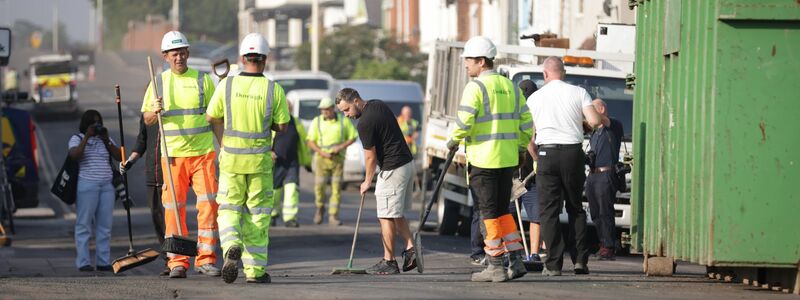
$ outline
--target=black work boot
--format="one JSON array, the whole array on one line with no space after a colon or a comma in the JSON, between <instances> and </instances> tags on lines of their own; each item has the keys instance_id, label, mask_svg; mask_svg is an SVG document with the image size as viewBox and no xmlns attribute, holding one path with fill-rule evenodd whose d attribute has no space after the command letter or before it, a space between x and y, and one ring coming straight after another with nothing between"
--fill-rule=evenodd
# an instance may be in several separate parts
<instances>
[{"instance_id":1,"label":"black work boot","mask_svg":"<svg viewBox=\"0 0 800 300\"><path fill-rule=\"evenodd\" d=\"M503 282L508 280L507 273L503 264L503 256L487 256L488 265L487 268L480 272L472 274L471 281L476 282Z\"/></svg>"},{"instance_id":2,"label":"black work boot","mask_svg":"<svg viewBox=\"0 0 800 300\"><path fill-rule=\"evenodd\" d=\"M509 280L519 278L524 276L527 272L523 260L523 255L521 250L516 251L507 252L509 264L508 268L507 273Z\"/></svg>"}]
</instances>

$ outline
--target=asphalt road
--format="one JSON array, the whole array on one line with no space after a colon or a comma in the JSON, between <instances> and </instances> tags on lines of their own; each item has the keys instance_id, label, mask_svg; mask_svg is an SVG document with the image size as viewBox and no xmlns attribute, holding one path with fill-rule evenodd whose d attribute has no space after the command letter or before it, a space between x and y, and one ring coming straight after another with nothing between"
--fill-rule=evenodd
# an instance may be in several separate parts
<instances>
[{"instance_id":1,"label":"asphalt road","mask_svg":"<svg viewBox=\"0 0 800 300\"><path fill-rule=\"evenodd\" d=\"M12 247L0 248L0 299L94 299L213 298L236 299L261 298L292 299L371 299L375 298L432 299L578 298L599 299L641 298L662 299L796 299L796 296L761 290L737 284L706 280L703 266L680 263L674 277L647 277L642 274L642 257L624 256L613 262L590 262L591 275L574 276L567 261L563 277L546 277L533 273L512 282L498 284L469 282L470 273L481 269L468 263L469 241L467 237L440 236L432 232L423 232L426 257L426 271L423 275L414 271L396 276L330 275L331 268L345 266L353 233L359 198L354 189L343 192L342 216L345 226L312 225L313 206L312 175L302 171L301 181L300 228L292 229L279 225L270 229L269 270L274 283L267 285L246 285L242 277L233 284L226 284L219 278L210 278L190 271L187 279L170 279L156 276L164 261L157 261L119 275L103 272L78 272L74 264L73 212L48 194L49 186L65 155L68 138L78 130L77 115L37 114L42 181L40 193L42 210L52 210L53 217L17 219L17 231ZM97 55L97 81L79 83L80 109L98 109L114 139L118 139L117 115L113 94L114 83L122 86L125 139L130 149L135 141L139 109L147 77L144 55L139 53ZM133 169L130 178L131 194L136 204L133 210L133 228L136 250L158 247L143 193L144 181L143 168L139 165ZM380 260L382 252L373 196L366 201L354 266L365 268ZM127 251L127 233L123 208L117 204L112 235L112 257L124 256ZM406 215L411 220L417 220L420 204L415 202L414 209ZM27 57L16 57L12 63L22 67ZM189 216L197 212L190 205Z\"/></svg>"}]
</instances>

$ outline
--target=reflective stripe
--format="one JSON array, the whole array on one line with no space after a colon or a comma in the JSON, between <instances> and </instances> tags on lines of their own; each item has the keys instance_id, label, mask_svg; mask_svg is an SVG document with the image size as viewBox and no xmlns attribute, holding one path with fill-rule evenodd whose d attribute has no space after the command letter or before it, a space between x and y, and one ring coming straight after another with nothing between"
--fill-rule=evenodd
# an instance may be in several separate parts
<instances>
[{"instance_id":1,"label":"reflective stripe","mask_svg":"<svg viewBox=\"0 0 800 300\"><path fill-rule=\"evenodd\" d=\"M238 137L240 138L253 139L266 138L271 137L271 133L269 131L265 132L245 132L233 130L232 129L230 130L226 130L225 133L226 136Z\"/></svg>"},{"instance_id":2,"label":"reflective stripe","mask_svg":"<svg viewBox=\"0 0 800 300\"><path fill-rule=\"evenodd\" d=\"M500 113L496 114L490 114L482 116L483 117L476 118L475 122L478 123L482 123L497 120L513 120L518 119L520 118L520 114L516 113Z\"/></svg>"},{"instance_id":3,"label":"reflective stripe","mask_svg":"<svg viewBox=\"0 0 800 300\"><path fill-rule=\"evenodd\" d=\"M263 129L259 132L246 132L233 129L232 120L231 98L232 88L235 76L230 76L226 86L225 96L226 110L225 121L224 136L235 137L247 139L266 139L271 138L270 126L271 120L272 106L274 99L274 90L275 82L270 80L268 82L268 87L265 116L262 123ZM240 148L224 146L223 149L227 152L233 154L258 154L265 153L271 150L271 145L257 148Z\"/></svg>"},{"instance_id":4,"label":"reflective stripe","mask_svg":"<svg viewBox=\"0 0 800 300\"><path fill-rule=\"evenodd\" d=\"M177 254L173 254L175 253L168 252L166 256L169 258L172 258L180 256Z\"/></svg>"},{"instance_id":5,"label":"reflective stripe","mask_svg":"<svg viewBox=\"0 0 800 300\"><path fill-rule=\"evenodd\" d=\"M221 236L225 236L230 233L237 234L235 227L221 227L219 230L219 235Z\"/></svg>"},{"instance_id":6,"label":"reflective stripe","mask_svg":"<svg viewBox=\"0 0 800 300\"><path fill-rule=\"evenodd\" d=\"M484 110L484 114L488 115L491 111L488 92L484 84L480 81L476 79L472 81L478 84L482 94Z\"/></svg>"},{"instance_id":7,"label":"reflective stripe","mask_svg":"<svg viewBox=\"0 0 800 300\"><path fill-rule=\"evenodd\" d=\"M265 254L268 252L268 248L266 246L264 247L245 247L246 251L252 254L252 253L261 254Z\"/></svg>"},{"instance_id":8,"label":"reflective stripe","mask_svg":"<svg viewBox=\"0 0 800 300\"><path fill-rule=\"evenodd\" d=\"M197 246L198 250L202 250L211 252L215 251L216 248L215 245L212 245L204 243L197 243Z\"/></svg>"},{"instance_id":9,"label":"reflective stripe","mask_svg":"<svg viewBox=\"0 0 800 300\"><path fill-rule=\"evenodd\" d=\"M227 152L233 154L256 154L265 153L269 151L270 151L271 147L270 146L266 146L257 148L237 148L225 146L222 148Z\"/></svg>"},{"instance_id":10,"label":"reflective stripe","mask_svg":"<svg viewBox=\"0 0 800 300\"><path fill-rule=\"evenodd\" d=\"M207 194L202 194L197 196L197 202L200 202L212 200L212 201L216 200L216 194L214 193L211 193Z\"/></svg>"},{"instance_id":11,"label":"reflective stripe","mask_svg":"<svg viewBox=\"0 0 800 300\"><path fill-rule=\"evenodd\" d=\"M211 130L211 126L202 126L204 127L190 128L186 128L170 130L164 130L164 135L167 136L178 136L191 135L203 133L212 131Z\"/></svg>"},{"instance_id":12,"label":"reflective stripe","mask_svg":"<svg viewBox=\"0 0 800 300\"><path fill-rule=\"evenodd\" d=\"M509 234L508 234L502 238L503 241L510 242L516 242L521 240L521 237L519 232L517 231Z\"/></svg>"},{"instance_id":13,"label":"reflective stripe","mask_svg":"<svg viewBox=\"0 0 800 300\"><path fill-rule=\"evenodd\" d=\"M483 142L493 140L505 140L518 139L518 133L495 133L497 134L480 135L476 136L474 140L476 142ZM465 139L469 142L473 141L469 136Z\"/></svg>"},{"instance_id":14,"label":"reflective stripe","mask_svg":"<svg viewBox=\"0 0 800 300\"><path fill-rule=\"evenodd\" d=\"M518 251L523 249L523 246L518 242L514 242L512 243L507 243L505 246L506 250L509 251Z\"/></svg>"},{"instance_id":15,"label":"reflective stripe","mask_svg":"<svg viewBox=\"0 0 800 300\"><path fill-rule=\"evenodd\" d=\"M504 248L495 249L491 249L487 247L485 247L484 250L486 253L487 254L494 257L499 256L506 252Z\"/></svg>"},{"instance_id":16,"label":"reflective stripe","mask_svg":"<svg viewBox=\"0 0 800 300\"><path fill-rule=\"evenodd\" d=\"M267 265L267 261L265 260L256 259L246 258L242 257L241 260L243 264L244 265L249 266L253 266L266 267Z\"/></svg>"},{"instance_id":17,"label":"reflective stripe","mask_svg":"<svg viewBox=\"0 0 800 300\"><path fill-rule=\"evenodd\" d=\"M522 131L532 128L534 124L532 123L534 122L529 122L525 123L522 123L519 128L521 132Z\"/></svg>"},{"instance_id":18,"label":"reflective stripe","mask_svg":"<svg viewBox=\"0 0 800 300\"><path fill-rule=\"evenodd\" d=\"M241 206L230 204L224 203L226 204L220 204L218 208L218 210L228 210L235 211L241 213L243 213L243 207Z\"/></svg>"},{"instance_id":19,"label":"reflective stripe","mask_svg":"<svg viewBox=\"0 0 800 300\"><path fill-rule=\"evenodd\" d=\"M272 209L273 208L264 208L258 207L254 207L252 208L248 208L249 211L251 215L271 215Z\"/></svg>"},{"instance_id":20,"label":"reflective stripe","mask_svg":"<svg viewBox=\"0 0 800 300\"><path fill-rule=\"evenodd\" d=\"M463 123L460 118L457 117L456 119L456 123L460 129L467 131L472 127Z\"/></svg>"},{"instance_id":21,"label":"reflective stripe","mask_svg":"<svg viewBox=\"0 0 800 300\"><path fill-rule=\"evenodd\" d=\"M165 110L165 111L161 113L162 117L178 116L183 115L197 115L204 114L206 110L206 107L202 107L196 108L187 109Z\"/></svg>"},{"instance_id":22,"label":"reflective stripe","mask_svg":"<svg viewBox=\"0 0 800 300\"><path fill-rule=\"evenodd\" d=\"M198 232L198 236L201 237L214 238L214 230L209 230L199 229Z\"/></svg>"},{"instance_id":23,"label":"reflective stripe","mask_svg":"<svg viewBox=\"0 0 800 300\"><path fill-rule=\"evenodd\" d=\"M521 109L520 108L520 113L530 112L529 111L529 107L527 105L523 105Z\"/></svg>"},{"instance_id":24,"label":"reflective stripe","mask_svg":"<svg viewBox=\"0 0 800 300\"><path fill-rule=\"evenodd\" d=\"M205 93L204 84L204 78L206 74L206 73L198 71L197 83L198 87L199 99L199 103L198 107L202 108L203 110L204 111L199 114L201 114L205 112L205 101L204 97Z\"/></svg>"},{"instance_id":25,"label":"reflective stripe","mask_svg":"<svg viewBox=\"0 0 800 300\"><path fill-rule=\"evenodd\" d=\"M471 114L474 115L478 113L477 109L474 108L469 106L462 105L458 107L458 111L466 112Z\"/></svg>"},{"instance_id":26,"label":"reflective stripe","mask_svg":"<svg viewBox=\"0 0 800 300\"><path fill-rule=\"evenodd\" d=\"M239 239L238 235L228 235L220 238L220 242L223 244L226 244L230 242L235 242L239 240Z\"/></svg>"},{"instance_id":27,"label":"reflective stripe","mask_svg":"<svg viewBox=\"0 0 800 300\"><path fill-rule=\"evenodd\" d=\"M491 240L484 240L486 247L493 248L500 248L502 245L502 240L500 239L495 239Z\"/></svg>"}]
</instances>

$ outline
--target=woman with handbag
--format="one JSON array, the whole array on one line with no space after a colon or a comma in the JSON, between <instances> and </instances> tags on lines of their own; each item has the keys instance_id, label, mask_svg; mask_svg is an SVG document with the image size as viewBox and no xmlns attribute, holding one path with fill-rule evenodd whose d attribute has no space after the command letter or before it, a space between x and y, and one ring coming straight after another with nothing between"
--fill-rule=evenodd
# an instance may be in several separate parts
<instances>
[{"instance_id":1,"label":"woman with handbag","mask_svg":"<svg viewBox=\"0 0 800 300\"><path fill-rule=\"evenodd\" d=\"M103 125L102 117L97 110L88 110L82 115L79 127L80 134L73 135L69 141L69 156L79 164L78 183L76 201L76 213L75 236L77 257L76 264L80 271L93 271L89 249L89 241L91 237L91 224L95 223L96 259L97 271L111 271L110 248L110 238L112 223L112 215L115 202L115 190L112 184L113 172L110 159L121 160L119 149L109 136L108 131Z\"/></svg>"}]
</instances>

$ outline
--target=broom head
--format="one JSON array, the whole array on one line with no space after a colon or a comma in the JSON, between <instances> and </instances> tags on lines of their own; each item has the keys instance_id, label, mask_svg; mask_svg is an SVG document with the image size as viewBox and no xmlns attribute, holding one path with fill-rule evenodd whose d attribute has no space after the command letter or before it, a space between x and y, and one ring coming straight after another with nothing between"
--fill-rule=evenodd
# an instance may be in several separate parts
<instances>
[{"instance_id":1,"label":"broom head","mask_svg":"<svg viewBox=\"0 0 800 300\"><path fill-rule=\"evenodd\" d=\"M180 236L174 235L165 239L162 245L162 251L181 255L190 256L197 256L197 241L195 240Z\"/></svg>"},{"instance_id":2,"label":"broom head","mask_svg":"<svg viewBox=\"0 0 800 300\"><path fill-rule=\"evenodd\" d=\"M153 261L159 257L160 253L153 249L148 248L144 250L121 257L116 260L112 263L112 267L115 274L146 264Z\"/></svg>"}]
</instances>

